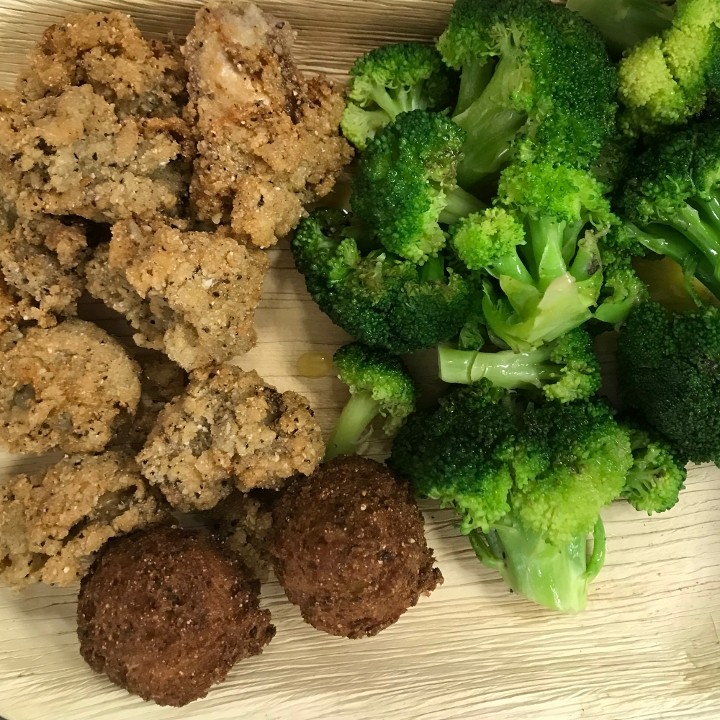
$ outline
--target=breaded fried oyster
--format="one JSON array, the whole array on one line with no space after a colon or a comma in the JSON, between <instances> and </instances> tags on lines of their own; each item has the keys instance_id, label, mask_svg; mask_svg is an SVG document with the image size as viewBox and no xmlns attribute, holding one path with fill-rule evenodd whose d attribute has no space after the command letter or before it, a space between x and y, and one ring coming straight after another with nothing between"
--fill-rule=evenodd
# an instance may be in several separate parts
<instances>
[{"instance_id":1,"label":"breaded fried oyster","mask_svg":"<svg viewBox=\"0 0 720 720\"><path fill-rule=\"evenodd\" d=\"M18 476L5 480L0 489L0 584L19 587L36 581L62 586L73 584L85 574L99 549L111 538L162 520L167 516L166 505L153 496L130 455L110 451L100 455L69 455L44 472Z\"/></svg>"},{"instance_id":2,"label":"breaded fried oyster","mask_svg":"<svg viewBox=\"0 0 720 720\"><path fill-rule=\"evenodd\" d=\"M121 345L104 331L91 323L70 319L48 329L30 328L22 339L0 355L0 444L12 452L43 452L59 449L69 452L97 452L106 447L118 426L135 413L140 396L140 385L137 365L127 355Z\"/></svg>"},{"instance_id":3,"label":"breaded fried oyster","mask_svg":"<svg viewBox=\"0 0 720 720\"><path fill-rule=\"evenodd\" d=\"M160 489L173 507L185 511L210 509L230 494L234 486L244 491L254 488L278 488L294 474L310 475L321 460L324 448L321 431L305 398L292 391L281 393L266 384L255 371L245 372L231 364L192 372L187 390L161 412L157 422L138 458L144 476Z\"/></svg>"},{"instance_id":4,"label":"breaded fried oyster","mask_svg":"<svg viewBox=\"0 0 720 720\"><path fill-rule=\"evenodd\" d=\"M261 12L254 4L237 0L215 1L200 10L183 50L189 74L188 122L196 134L198 149L190 195L199 219L230 224L238 238L266 248L291 230L302 216L302 206L327 194L353 152L338 130L344 102L341 94L323 77L307 79L300 74L291 55L294 35L288 23Z\"/></svg>"},{"instance_id":5,"label":"breaded fried oyster","mask_svg":"<svg viewBox=\"0 0 720 720\"><path fill-rule=\"evenodd\" d=\"M168 225L152 225L127 221L114 225L109 250L109 268L122 272L129 285L147 304L147 313L129 303L131 324L135 319L141 336L135 339L141 344L146 337L151 347L158 348L157 335L162 334L162 350L187 371L213 363L221 363L249 350L256 342L253 320L268 265L266 253L240 244L220 229L215 232L184 231ZM100 287L98 297L104 300L106 294ZM92 283L91 292L98 290Z\"/></svg>"},{"instance_id":6,"label":"breaded fried oyster","mask_svg":"<svg viewBox=\"0 0 720 720\"><path fill-rule=\"evenodd\" d=\"M143 698L161 705L182 706L207 694L211 686L223 680L232 666L239 661L259 654L276 633L268 611L259 608L259 583L248 576L245 568L206 534L173 528L157 527L111 541L81 585L77 614L81 655L94 671L105 673L112 682Z\"/></svg>"}]
</instances>

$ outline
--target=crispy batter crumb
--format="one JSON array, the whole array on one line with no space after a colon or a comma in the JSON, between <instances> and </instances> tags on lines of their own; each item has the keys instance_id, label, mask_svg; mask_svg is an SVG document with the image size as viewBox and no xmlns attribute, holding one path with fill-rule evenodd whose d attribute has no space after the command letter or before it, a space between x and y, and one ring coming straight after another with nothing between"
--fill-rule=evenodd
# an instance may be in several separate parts
<instances>
[{"instance_id":1,"label":"crispy batter crumb","mask_svg":"<svg viewBox=\"0 0 720 720\"><path fill-rule=\"evenodd\" d=\"M153 496L130 455L110 451L101 455L81 455L67 456L46 471L30 475L23 474L5 481L0 488L0 584L17 587L36 582L65 586L75 583L85 574L99 549L111 538L162 520L167 516L166 506Z\"/></svg>"},{"instance_id":2,"label":"crispy batter crumb","mask_svg":"<svg viewBox=\"0 0 720 720\"><path fill-rule=\"evenodd\" d=\"M236 2L211 2L199 11L183 51L189 72L188 122L197 134L198 148L190 197L200 219L220 223L230 222L238 238L266 248L293 229L303 213L302 205L328 194L343 166L348 163L353 152L338 130L345 101L326 78L304 79L292 59L293 32L288 23L262 13L253 3Z\"/></svg>"},{"instance_id":3,"label":"crispy batter crumb","mask_svg":"<svg viewBox=\"0 0 720 720\"><path fill-rule=\"evenodd\" d=\"M187 390L161 412L156 425L138 458L144 476L160 489L174 508L185 511L210 509L230 494L234 486L244 491L254 488L278 488L295 474L310 475L321 460L324 448L321 431L305 398L292 391L281 393L264 383L255 371L245 372L231 364L192 372Z\"/></svg>"},{"instance_id":4,"label":"crispy batter crumb","mask_svg":"<svg viewBox=\"0 0 720 720\"><path fill-rule=\"evenodd\" d=\"M137 365L127 355L121 345L104 331L90 323L71 318L50 329L30 328L25 336L0 356L0 441L11 452L44 452L59 448L67 452L97 452L106 447L119 425L136 411L140 396L140 385Z\"/></svg>"}]
</instances>

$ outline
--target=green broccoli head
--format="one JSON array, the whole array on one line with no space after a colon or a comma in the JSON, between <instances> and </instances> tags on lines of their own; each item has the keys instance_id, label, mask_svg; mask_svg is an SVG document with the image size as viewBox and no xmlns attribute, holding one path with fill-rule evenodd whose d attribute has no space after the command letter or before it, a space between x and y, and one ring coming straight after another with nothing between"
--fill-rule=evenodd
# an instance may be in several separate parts
<instances>
[{"instance_id":1,"label":"green broccoli head","mask_svg":"<svg viewBox=\"0 0 720 720\"><path fill-rule=\"evenodd\" d=\"M460 275L445 267L441 256L421 267L373 247L353 223L351 216L340 211L324 209L315 211L300 222L290 245L298 270L304 275L308 291L320 308L337 324L358 340L370 346L398 354L436 345L455 336L465 323L470 305L468 284Z\"/></svg>"},{"instance_id":2,"label":"green broccoli head","mask_svg":"<svg viewBox=\"0 0 720 720\"><path fill-rule=\"evenodd\" d=\"M602 289L597 308L593 314L593 318L609 325L618 326L625 320L633 308L649 298L648 287L638 276L632 266L632 254L625 255L614 252L602 252L604 280Z\"/></svg>"},{"instance_id":3,"label":"green broccoli head","mask_svg":"<svg viewBox=\"0 0 720 720\"><path fill-rule=\"evenodd\" d=\"M401 114L369 143L365 152L361 154L353 184L351 203L355 213L388 251L416 263L422 263L445 247L446 236L439 224L452 222L461 216L484 207L480 201L457 187L455 177L456 165L463 144L464 132L446 116L420 110Z\"/></svg>"},{"instance_id":4,"label":"green broccoli head","mask_svg":"<svg viewBox=\"0 0 720 720\"><path fill-rule=\"evenodd\" d=\"M461 71L460 92L453 119L467 132L463 156L458 168L458 179L461 186L471 188L486 177L495 174L514 159L535 159L585 168L592 163L613 131L617 82L616 73L597 31L577 16L544 0L494 0L483 2L456 0L448 25L437 45L447 64Z\"/></svg>"},{"instance_id":5,"label":"green broccoli head","mask_svg":"<svg viewBox=\"0 0 720 720\"><path fill-rule=\"evenodd\" d=\"M351 395L327 443L326 459L355 453L362 438L375 419L379 416L384 417L383 431L388 436L392 436L415 408L416 392L414 382L400 359L384 351L369 347L354 341L337 350L333 359L340 380L348 386Z\"/></svg>"},{"instance_id":6,"label":"green broccoli head","mask_svg":"<svg viewBox=\"0 0 720 720\"><path fill-rule=\"evenodd\" d=\"M720 462L720 311L714 308L704 308L695 312L669 314L657 303L644 303L633 310L621 329L618 345L619 377L624 396L630 408L666 439L678 456L696 462Z\"/></svg>"},{"instance_id":7,"label":"green broccoli head","mask_svg":"<svg viewBox=\"0 0 720 720\"><path fill-rule=\"evenodd\" d=\"M350 78L347 96L348 100L341 124L344 135L358 148L363 150L380 129L391 122L401 113L417 109L443 111L452 107L457 83L455 75L444 63L434 47L418 43L408 42L383 45L358 58L350 72Z\"/></svg>"}]
</instances>

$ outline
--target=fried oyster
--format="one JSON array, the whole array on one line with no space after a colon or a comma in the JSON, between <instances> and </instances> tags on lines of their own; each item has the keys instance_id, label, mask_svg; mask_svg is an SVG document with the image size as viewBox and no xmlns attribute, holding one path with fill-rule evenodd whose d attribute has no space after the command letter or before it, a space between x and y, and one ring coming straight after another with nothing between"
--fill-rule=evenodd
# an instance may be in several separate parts
<instances>
[{"instance_id":1,"label":"fried oyster","mask_svg":"<svg viewBox=\"0 0 720 720\"><path fill-rule=\"evenodd\" d=\"M131 455L109 451L101 455L81 455L67 456L44 472L19 475L5 481L0 490L0 584L18 587L36 582L65 586L75 583L85 574L99 549L111 538L160 521L167 517L167 507L150 492Z\"/></svg>"},{"instance_id":2,"label":"fried oyster","mask_svg":"<svg viewBox=\"0 0 720 720\"><path fill-rule=\"evenodd\" d=\"M232 2L211 2L200 10L183 50L189 72L187 117L198 142L190 197L199 218L219 224L228 222L239 239L268 248L295 226L303 211L303 206L327 194L352 154L350 146L339 134L339 122L345 105L342 96L325 77L303 78L292 57L293 33L288 23L263 13L253 4L236 0Z\"/></svg>"},{"instance_id":3,"label":"fried oyster","mask_svg":"<svg viewBox=\"0 0 720 720\"><path fill-rule=\"evenodd\" d=\"M324 450L321 430L305 398L292 391L281 393L266 384L255 371L245 372L231 364L192 372L187 390L163 409L143 449L137 456L143 475L159 488L174 508L185 511L211 509L235 488L245 491L254 488L279 488L294 474L310 475L320 461Z\"/></svg>"}]
</instances>

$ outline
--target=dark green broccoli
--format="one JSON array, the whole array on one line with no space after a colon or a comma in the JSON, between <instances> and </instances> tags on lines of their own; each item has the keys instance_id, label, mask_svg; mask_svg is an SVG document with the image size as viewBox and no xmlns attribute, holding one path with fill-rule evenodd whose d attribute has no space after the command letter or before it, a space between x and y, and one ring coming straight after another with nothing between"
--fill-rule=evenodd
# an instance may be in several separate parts
<instances>
[{"instance_id":1,"label":"dark green broccoli","mask_svg":"<svg viewBox=\"0 0 720 720\"><path fill-rule=\"evenodd\" d=\"M661 33L670 27L674 16L674 7L659 0L567 0L566 5L567 9L576 12L599 29L611 51L617 55L650 37Z\"/></svg>"},{"instance_id":2,"label":"dark green broccoli","mask_svg":"<svg viewBox=\"0 0 720 720\"><path fill-rule=\"evenodd\" d=\"M600 511L620 495L633 460L628 436L615 421L609 408L598 400L521 406L519 397L483 381L447 394L436 409L413 413L396 435L388 465L411 480L418 494L439 500L444 506L453 506L462 517L461 531L468 535L481 562L500 571L509 587L538 603L561 611L576 612L585 608L588 586L602 567L606 547ZM594 536L593 550L588 554L586 546L589 534Z\"/></svg>"},{"instance_id":3,"label":"dark green broccoli","mask_svg":"<svg viewBox=\"0 0 720 720\"><path fill-rule=\"evenodd\" d=\"M443 256L438 256L421 267L378 249L366 240L352 223L351 216L336 210L324 209L315 211L301 221L295 233L291 246L297 268L304 276L309 293L327 315L354 338L368 345L398 354L436 345L454 337L464 325L470 304L470 295L467 282L458 274L444 267Z\"/></svg>"},{"instance_id":4,"label":"dark green broccoli","mask_svg":"<svg viewBox=\"0 0 720 720\"><path fill-rule=\"evenodd\" d=\"M439 114L418 110L402 114L377 134L360 156L353 184L351 204L355 214L388 251L417 263L422 263L442 249L447 237L439 223L450 224L461 217L484 207L483 203L457 186L455 178L456 166L464 140L464 132L448 118Z\"/></svg>"},{"instance_id":5,"label":"dark green broccoli","mask_svg":"<svg viewBox=\"0 0 720 720\"><path fill-rule=\"evenodd\" d=\"M387 436L392 437L409 414L415 409L416 393L414 382L400 359L377 349L370 348L360 343L354 342L339 348L333 358L339 379L348 386L351 396L344 408L327 443L325 459L331 459L339 455L355 454L360 442L372 423L379 415L385 418L383 429Z\"/></svg>"},{"instance_id":6,"label":"dark green broccoli","mask_svg":"<svg viewBox=\"0 0 720 720\"><path fill-rule=\"evenodd\" d=\"M633 310L620 331L618 343L618 376L624 401L641 419L665 438L678 456L696 462L720 462L720 311L716 308L703 308L694 312L669 314L658 303L644 303Z\"/></svg>"},{"instance_id":7,"label":"dark green broccoli","mask_svg":"<svg viewBox=\"0 0 720 720\"><path fill-rule=\"evenodd\" d=\"M438 346L438 359L440 378L446 383L471 384L486 378L494 385L508 389L540 389L545 398L562 402L585 399L595 394L599 388L601 381L599 360L593 350L592 338L583 329L576 329L555 341L526 352L515 353L511 351L483 352L461 350L445 345Z\"/></svg>"},{"instance_id":8,"label":"dark green broccoli","mask_svg":"<svg viewBox=\"0 0 720 720\"><path fill-rule=\"evenodd\" d=\"M617 76L599 33L577 15L544 0L457 0L451 13L448 26L439 39L438 47L446 63L461 71L459 98L452 118L467 132L463 156L458 168L458 183L467 189L473 189L478 182L496 173L515 158L558 162L574 167L587 167L593 162L614 129Z\"/></svg>"},{"instance_id":9,"label":"dark green broccoli","mask_svg":"<svg viewBox=\"0 0 720 720\"><path fill-rule=\"evenodd\" d=\"M484 272L493 277L485 282L482 309L490 335L518 353L556 339L591 318L603 286L602 262L597 237L605 232L613 218L603 188L590 172L561 166L531 163L510 166L501 175L498 199L501 205L463 219L451 229L451 243L460 260L472 271Z\"/></svg>"},{"instance_id":10,"label":"dark green broccoli","mask_svg":"<svg viewBox=\"0 0 720 720\"><path fill-rule=\"evenodd\" d=\"M633 457L633 464L627 474L625 485L620 496L629 502L636 510L645 512L649 515L671 509L677 502L687 475L684 461L675 453L667 442L636 423L624 421L620 424L629 435Z\"/></svg>"},{"instance_id":11,"label":"dark green broccoli","mask_svg":"<svg viewBox=\"0 0 720 720\"><path fill-rule=\"evenodd\" d=\"M620 235L610 239L632 254L634 244L659 254L668 256L680 263L688 276L694 275L720 298L720 125L713 122L698 122L668 136L645 150L637 159L617 199L618 212L628 224Z\"/></svg>"},{"instance_id":12,"label":"dark green broccoli","mask_svg":"<svg viewBox=\"0 0 720 720\"><path fill-rule=\"evenodd\" d=\"M418 109L441 111L450 109L453 105L457 82L454 74L443 62L438 52L433 46L409 42L381 46L358 58L350 72L346 109L343 114L341 126L344 134L361 151L380 129L395 119L400 113Z\"/></svg>"},{"instance_id":13,"label":"dark green broccoli","mask_svg":"<svg viewBox=\"0 0 720 720\"><path fill-rule=\"evenodd\" d=\"M647 132L656 132L666 127L683 123L700 112L706 104L709 94L714 93L720 74L720 4L715 0L677 0L672 26L664 32L646 39L631 50L619 65L620 97L626 108L625 121L631 129Z\"/></svg>"}]
</instances>

